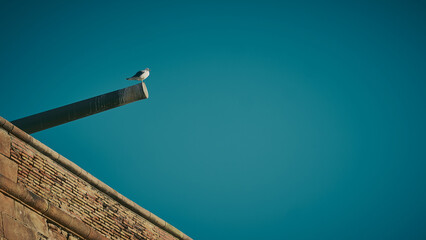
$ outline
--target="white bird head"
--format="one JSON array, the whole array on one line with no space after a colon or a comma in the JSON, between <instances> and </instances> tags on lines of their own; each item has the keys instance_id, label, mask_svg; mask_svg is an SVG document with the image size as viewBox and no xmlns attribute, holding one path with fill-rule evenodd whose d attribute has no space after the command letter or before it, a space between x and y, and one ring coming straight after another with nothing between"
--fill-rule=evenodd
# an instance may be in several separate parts
<instances>
[{"instance_id":1,"label":"white bird head","mask_svg":"<svg viewBox=\"0 0 426 240\"><path fill-rule=\"evenodd\" d=\"M144 69L149 72L151 70L148 68Z\"/></svg>"}]
</instances>

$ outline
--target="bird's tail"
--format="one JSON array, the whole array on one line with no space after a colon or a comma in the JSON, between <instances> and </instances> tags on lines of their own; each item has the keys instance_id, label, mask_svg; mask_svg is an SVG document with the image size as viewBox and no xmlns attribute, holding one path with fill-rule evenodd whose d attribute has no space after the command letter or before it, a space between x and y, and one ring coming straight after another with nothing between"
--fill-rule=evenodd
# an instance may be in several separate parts
<instances>
[{"instance_id":1,"label":"bird's tail","mask_svg":"<svg viewBox=\"0 0 426 240\"><path fill-rule=\"evenodd\" d=\"M126 78L126 80L133 80L130 78Z\"/></svg>"}]
</instances>

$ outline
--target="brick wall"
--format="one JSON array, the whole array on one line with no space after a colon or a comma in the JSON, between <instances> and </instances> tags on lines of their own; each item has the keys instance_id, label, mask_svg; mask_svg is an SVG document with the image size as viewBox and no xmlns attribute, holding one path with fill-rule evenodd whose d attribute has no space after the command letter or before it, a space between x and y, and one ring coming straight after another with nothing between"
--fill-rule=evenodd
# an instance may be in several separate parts
<instances>
[{"instance_id":1,"label":"brick wall","mask_svg":"<svg viewBox=\"0 0 426 240\"><path fill-rule=\"evenodd\" d=\"M4 129L0 128L0 174L21 186L36 196L48 201L51 205L56 207L65 214L79 220L104 236L111 239L160 239L164 240L181 239L191 239L185 235L179 237L160 227L155 222L151 222L136 212L131 210L108 194L89 183L68 170L56 161L37 150L25 141ZM64 226L39 212L21 200L8 193L3 189L0 193L0 237L10 240L41 239L83 239L85 236L80 236L68 226ZM169 229L173 227L168 225Z\"/></svg>"}]
</instances>

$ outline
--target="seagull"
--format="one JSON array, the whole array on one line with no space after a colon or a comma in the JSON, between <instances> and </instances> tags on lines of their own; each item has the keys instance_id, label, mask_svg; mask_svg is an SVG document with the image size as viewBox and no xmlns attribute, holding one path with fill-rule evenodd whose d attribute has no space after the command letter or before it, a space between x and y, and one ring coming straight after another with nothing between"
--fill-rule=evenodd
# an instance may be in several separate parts
<instances>
[{"instance_id":1,"label":"seagull","mask_svg":"<svg viewBox=\"0 0 426 240\"><path fill-rule=\"evenodd\" d=\"M138 71L135 75L130 78L125 78L128 80L135 80L142 81L148 77L150 73L150 69L148 68L147 68L144 70Z\"/></svg>"}]
</instances>

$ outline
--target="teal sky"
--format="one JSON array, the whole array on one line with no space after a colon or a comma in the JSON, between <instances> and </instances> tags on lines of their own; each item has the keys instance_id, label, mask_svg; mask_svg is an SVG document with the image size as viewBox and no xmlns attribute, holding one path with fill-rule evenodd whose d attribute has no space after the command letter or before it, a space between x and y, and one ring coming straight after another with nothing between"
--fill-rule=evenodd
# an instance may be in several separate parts
<instances>
[{"instance_id":1,"label":"teal sky","mask_svg":"<svg viewBox=\"0 0 426 240\"><path fill-rule=\"evenodd\" d=\"M426 239L426 3L422 1L307 1L211 1L166 1L2 1L0 12L0 76L1 82L0 115L9 121L136 84L124 79L149 66L152 72L146 82L151 98L37 133L33 136L60 153L124 195L196 239Z\"/></svg>"}]
</instances>

